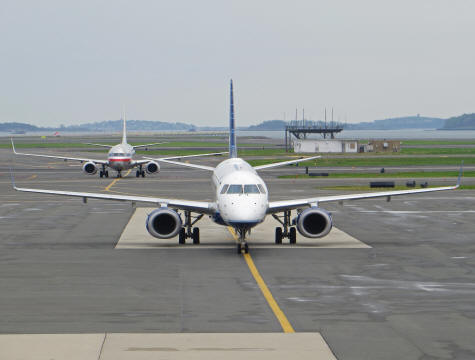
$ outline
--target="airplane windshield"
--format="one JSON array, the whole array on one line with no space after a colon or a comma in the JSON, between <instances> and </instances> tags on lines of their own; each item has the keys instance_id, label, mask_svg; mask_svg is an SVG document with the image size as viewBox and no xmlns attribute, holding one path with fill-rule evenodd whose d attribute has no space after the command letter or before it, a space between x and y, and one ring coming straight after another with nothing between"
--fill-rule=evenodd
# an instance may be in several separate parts
<instances>
[{"instance_id":1,"label":"airplane windshield","mask_svg":"<svg viewBox=\"0 0 475 360\"><path fill-rule=\"evenodd\" d=\"M225 194L229 186L229 184L225 184L222 189L220 193L223 194Z\"/></svg>"},{"instance_id":2,"label":"airplane windshield","mask_svg":"<svg viewBox=\"0 0 475 360\"><path fill-rule=\"evenodd\" d=\"M243 189L242 185L230 185L228 189L227 194L241 194L243 193Z\"/></svg>"},{"instance_id":3,"label":"airplane windshield","mask_svg":"<svg viewBox=\"0 0 475 360\"><path fill-rule=\"evenodd\" d=\"M259 189L262 194L266 194L266 192L264 186L261 184L257 184L257 185Z\"/></svg>"},{"instance_id":4,"label":"airplane windshield","mask_svg":"<svg viewBox=\"0 0 475 360\"><path fill-rule=\"evenodd\" d=\"M244 193L247 194L259 194L259 190L257 186L258 185L250 184L246 184L248 185L244 185Z\"/></svg>"}]
</instances>

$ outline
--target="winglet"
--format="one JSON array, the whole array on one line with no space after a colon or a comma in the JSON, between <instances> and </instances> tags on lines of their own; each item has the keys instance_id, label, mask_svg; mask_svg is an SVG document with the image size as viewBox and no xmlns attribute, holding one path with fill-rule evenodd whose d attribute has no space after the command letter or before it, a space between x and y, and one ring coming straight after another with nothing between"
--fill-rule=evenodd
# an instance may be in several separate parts
<instances>
[{"instance_id":1,"label":"winglet","mask_svg":"<svg viewBox=\"0 0 475 360\"><path fill-rule=\"evenodd\" d=\"M11 142L13 151L16 155L17 153L14 145L13 138L11 138Z\"/></svg>"},{"instance_id":2,"label":"winglet","mask_svg":"<svg viewBox=\"0 0 475 360\"><path fill-rule=\"evenodd\" d=\"M456 188L460 187L461 183L461 181L463 174L463 164L464 164L463 160L462 160L460 168L458 177L457 181Z\"/></svg>"},{"instance_id":3,"label":"winglet","mask_svg":"<svg viewBox=\"0 0 475 360\"><path fill-rule=\"evenodd\" d=\"M12 168L10 165L10 174L12 185L15 190L17 190L17 187L16 186L14 177Z\"/></svg>"}]
</instances>

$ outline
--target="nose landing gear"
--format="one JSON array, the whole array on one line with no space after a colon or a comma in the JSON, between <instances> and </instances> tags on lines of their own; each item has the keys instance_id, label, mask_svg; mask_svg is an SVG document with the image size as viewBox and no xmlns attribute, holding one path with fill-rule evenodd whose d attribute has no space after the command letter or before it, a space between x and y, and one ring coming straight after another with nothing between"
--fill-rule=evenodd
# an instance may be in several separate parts
<instances>
[{"instance_id":1,"label":"nose landing gear","mask_svg":"<svg viewBox=\"0 0 475 360\"><path fill-rule=\"evenodd\" d=\"M248 243L246 241L245 237L248 230L246 229L237 229L237 230L239 234L239 238L236 249L238 254L242 254L243 253L247 254L249 251Z\"/></svg>"}]
</instances>

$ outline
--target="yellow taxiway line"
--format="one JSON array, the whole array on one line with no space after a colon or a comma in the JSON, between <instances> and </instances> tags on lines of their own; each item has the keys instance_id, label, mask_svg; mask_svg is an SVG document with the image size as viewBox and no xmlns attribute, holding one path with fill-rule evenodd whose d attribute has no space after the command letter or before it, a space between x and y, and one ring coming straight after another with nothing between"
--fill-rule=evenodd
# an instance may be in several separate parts
<instances>
[{"instance_id":1,"label":"yellow taxiway line","mask_svg":"<svg viewBox=\"0 0 475 360\"><path fill-rule=\"evenodd\" d=\"M251 255L248 253L243 254L243 255L246 262L250 271L259 287L262 293L280 324L282 328L284 333L295 333L295 331L287 318L283 312L280 308L259 272L253 261ZM237 235L232 227L228 227L229 232L232 234L235 240L239 240L238 239Z\"/></svg>"},{"instance_id":2,"label":"yellow taxiway line","mask_svg":"<svg viewBox=\"0 0 475 360\"><path fill-rule=\"evenodd\" d=\"M110 191L110 188L115 185L115 183L121 179L122 178L117 178L113 180L109 185L104 188L105 191ZM131 170L130 168L124 176L128 176L130 174Z\"/></svg>"}]
</instances>

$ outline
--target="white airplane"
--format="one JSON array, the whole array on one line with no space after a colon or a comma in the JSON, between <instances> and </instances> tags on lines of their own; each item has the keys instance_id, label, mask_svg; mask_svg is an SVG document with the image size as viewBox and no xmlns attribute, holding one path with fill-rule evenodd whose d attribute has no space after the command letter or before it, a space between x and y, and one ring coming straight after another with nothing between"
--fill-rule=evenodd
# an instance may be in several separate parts
<instances>
[{"instance_id":1,"label":"white airplane","mask_svg":"<svg viewBox=\"0 0 475 360\"><path fill-rule=\"evenodd\" d=\"M13 152L18 155L22 155L48 158L76 161L84 163L82 167L83 172L89 175L97 174L98 168L100 168L99 174L100 178L109 177L109 172L106 168L111 168L117 172L117 177L121 177L121 171L131 169L137 167L136 177L145 177L145 173L154 174L160 172L160 166L155 160L132 160L136 149L160 144L162 143L145 144L132 146L127 143L126 128L126 120L124 115L123 120L123 125L122 142L114 146L111 145L87 143L86 144L109 148L108 156L108 160L103 160L83 158L67 157L63 156L39 154L32 154L17 152L12 138L11 140ZM193 155L168 157L163 159L177 159L200 156L220 155L228 152L222 152L220 153L213 153Z\"/></svg>"},{"instance_id":2,"label":"white airplane","mask_svg":"<svg viewBox=\"0 0 475 360\"><path fill-rule=\"evenodd\" d=\"M191 237L194 244L200 243L199 228L194 226L204 215L208 215L215 223L233 228L239 236L237 252L248 252L246 236L253 227L263 222L267 215L272 215L282 226L275 229L275 243L282 243L282 237L288 237L291 243L296 243L296 231L308 238L319 238L328 234L332 227L332 215L318 205L322 203L349 200L396 196L457 189L460 185L462 168L455 186L344 195L316 197L278 201L269 201L267 186L256 171L319 158L321 156L316 156L253 167L244 160L237 157L234 117L233 88L231 79L230 94L230 111L229 158L223 161L215 168L207 166L176 162L168 159L156 159L163 162L211 171L215 198L214 202L169 199L150 197L114 195L95 193L20 188L13 184L15 190L28 192L81 197L85 203L88 198L157 204L158 208L151 212L146 219L146 228L151 235L160 239L166 239L179 235L179 243L184 244L186 238ZM297 216L291 221L291 211L297 209ZM183 220L179 212L184 214Z\"/></svg>"}]
</instances>

